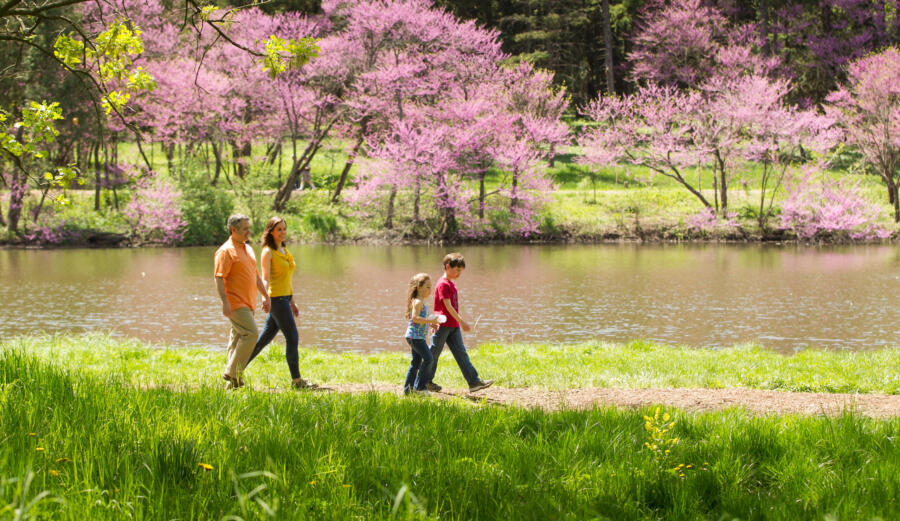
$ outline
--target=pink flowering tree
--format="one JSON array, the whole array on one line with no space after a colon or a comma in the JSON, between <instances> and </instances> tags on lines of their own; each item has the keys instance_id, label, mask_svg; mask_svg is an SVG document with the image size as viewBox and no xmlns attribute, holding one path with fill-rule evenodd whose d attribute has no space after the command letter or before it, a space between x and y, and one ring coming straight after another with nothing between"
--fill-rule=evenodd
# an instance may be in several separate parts
<instances>
[{"instance_id":1,"label":"pink flowering tree","mask_svg":"<svg viewBox=\"0 0 900 521\"><path fill-rule=\"evenodd\" d=\"M827 111L844 127L846 143L859 151L868 169L879 176L887 189L889 202L893 208L895 222L900 222L900 199L897 192L900 187L900 51L895 47L891 47L878 54L871 55L851 63L847 68L848 82L827 97Z\"/></svg>"},{"instance_id":2,"label":"pink flowering tree","mask_svg":"<svg viewBox=\"0 0 900 521\"><path fill-rule=\"evenodd\" d=\"M831 121L786 104L785 98L790 89L788 82L754 74L733 76L713 76L696 89L683 90L655 85L641 86L635 94L619 97L602 97L587 106L583 113L599 124L585 130L578 140L585 152L580 162L591 165L618 163L643 165L655 173L673 179L695 196L703 206L725 216L728 210L728 187L743 161L762 161L765 168L762 183L762 200L769 194L769 210L760 209L763 222L771 213L771 197L781 181L771 188L775 168L780 164L782 177L792 155L802 146L820 148L817 143L829 144L834 140L825 133ZM703 166L713 170L713 197L710 201L697 184L684 175L684 169Z\"/></svg>"},{"instance_id":3,"label":"pink flowering tree","mask_svg":"<svg viewBox=\"0 0 900 521\"><path fill-rule=\"evenodd\" d=\"M384 202L385 227L393 227L398 198L410 194L413 224L423 221L422 199L432 201L439 218L435 233L447 237L462 233L484 233L488 199L518 194L510 199L517 212L530 208L527 194L539 184L530 184L529 178L539 174L533 163L550 155L554 146L567 137L559 118L566 104L564 92L552 88L549 74L539 73L527 65L506 69L496 32L482 29L471 22L463 22L421 0L350 2L325 2L324 9L340 16L347 44L356 58L353 68L359 71L350 82L347 100L348 118L356 127L357 142L349 155L364 153L373 160L360 162L357 187L350 200L369 209L375 200ZM496 191L485 192L484 181L490 169L512 169ZM512 154L523 143L533 152Z\"/></svg>"},{"instance_id":4,"label":"pink flowering tree","mask_svg":"<svg viewBox=\"0 0 900 521\"><path fill-rule=\"evenodd\" d=\"M620 163L643 165L656 174L672 179L689 191L705 208L714 208L697 184L685 175L685 169L701 164L705 155L694 139L694 125L693 114L698 113L703 103L701 95L695 91L682 92L673 87L666 87L653 84L639 88L634 94L619 97L613 96L600 97L582 109L582 114L596 122L597 126L587 127L578 140L584 154L577 161L589 165L606 165Z\"/></svg>"},{"instance_id":5,"label":"pink flowering tree","mask_svg":"<svg viewBox=\"0 0 900 521\"><path fill-rule=\"evenodd\" d=\"M638 24L639 29L634 39L634 50L629 53L628 58L632 66L632 80L639 83L647 82L680 87L698 87L714 76L729 77L745 74L771 74L779 67L780 61L775 57L767 57L756 51L763 44L751 26L733 26L716 6L702 0L652 0L644 7L642 19Z\"/></svg>"},{"instance_id":6,"label":"pink flowering tree","mask_svg":"<svg viewBox=\"0 0 900 521\"><path fill-rule=\"evenodd\" d=\"M146 176L136 180L131 199L123 211L123 215L132 227L132 237L144 243L158 243L166 245L174 245L181 241L186 223L182 216L179 204L180 193L170 181L154 176Z\"/></svg>"},{"instance_id":7,"label":"pink flowering tree","mask_svg":"<svg viewBox=\"0 0 900 521\"><path fill-rule=\"evenodd\" d=\"M859 180L847 176L834 181L825 175L818 176L814 169L806 169L797 182L786 185L787 196L782 203L782 212L780 216L781 227L795 232L802 239L812 239L817 237L843 235L851 239L883 239L890 236L890 231L881 224L886 218L881 209L866 198L859 185Z\"/></svg>"}]
</instances>

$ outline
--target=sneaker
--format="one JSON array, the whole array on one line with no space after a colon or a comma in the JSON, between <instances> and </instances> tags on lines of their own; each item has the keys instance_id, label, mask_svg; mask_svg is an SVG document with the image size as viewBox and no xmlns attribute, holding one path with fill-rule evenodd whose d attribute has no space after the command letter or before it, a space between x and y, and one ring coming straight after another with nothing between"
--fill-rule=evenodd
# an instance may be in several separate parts
<instances>
[{"instance_id":1,"label":"sneaker","mask_svg":"<svg viewBox=\"0 0 900 521\"><path fill-rule=\"evenodd\" d=\"M431 395L431 394L427 389L425 390L414 390L414 393L417 395L427 397Z\"/></svg>"},{"instance_id":2,"label":"sneaker","mask_svg":"<svg viewBox=\"0 0 900 521\"><path fill-rule=\"evenodd\" d=\"M429 382L425 384L426 391L427 390L433 392L440 392L442 389L442 387L432 382Z\"/></svg>"},{"instance_id":3,"label":"sneaker","mask_svg":"<svg viewBox=\"0 0 900 521\"><path fill-rule=\"evenodd\" d=\"M478 379L469 386L469 392L476 392L484 389L489 387L493 384L493 380L489 380L485 381L480 379Z\"/></svg>"},{"instance_id":4,"label":"sneaker","mask_svg":"<svg viewBox=\"0 0 900 521\"><path fill-rule=\"evenodd\" d=\"M295 389L317 389L318 385L312 382L306 380L302 378L298 379L300 380L294 381L292 379L291 386Z\"/></svg>"}]
</instances>

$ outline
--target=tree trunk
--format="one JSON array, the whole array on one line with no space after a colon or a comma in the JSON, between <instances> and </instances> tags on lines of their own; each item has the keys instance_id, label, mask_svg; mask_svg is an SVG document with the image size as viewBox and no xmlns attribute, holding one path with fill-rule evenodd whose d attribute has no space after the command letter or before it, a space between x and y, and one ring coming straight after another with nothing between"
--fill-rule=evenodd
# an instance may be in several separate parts
<instances>
[{"instance_id":1,"label":"tree trunk","mask_svg":"<svg viewBox=\"0 0 900 521\"><path fill-rule=\"evenodd\" d=\"M898 194L898 190L900 190L900 186L891 179L889 177L886 182L889 197L889 201L894 210L894 218L895 222L900 222L900 194Z\"/></svg>"},{"instance_id":2,"label":"tree trunk","mask_svg":"<svg viewBox=\"0 0 900 521\"><path fill-rule=\"evenodd\" d=\"M484 220L485 198L485 172L481 172L478 174L479 182L479 210L478 208L479 219L483 221Z\"/></svg>"},{"instance_id":3,"label":"tree trunk","mask_svg":"<svg viewBox=\"0 0 900 521\"><path fill-rule=\"evenodd\" d=\"M273 165L275 161L278 157L281 152L282 144L279 142L269 146L267 150L266 157L266 161L268 165Z\"/></svg>"},{"instance_id":4,"label":"tree trunk","mask_svg":"<svg viewBox=\"0 0 900 521\"><path fill-rule=\"evenodd\" d=\"M418 222L420 219L420 209L421 187L421 181L417 176L415 185L414 202L414 213L413 218L414 222Z\"/></svg>"},{"instance_id":5,"label":"tree trunk","mask_svg":"<svg viewBox=\"0 0 900 521\"><path fill-rule=\"evenodd\" d=\"M304 168L308 168L311 161L321 144L321 140L310 142L300 157L295 157L291 170L284 182L276 193L273 203L273 210L280 212L283 211L290 198L292 192L297 185L298 178Z\"/></svg>"},{"instance_id":6,"label":"tree trunk","mask_svg":"<svg viewBox=\"0 0 900 521\"><path fill-rule=\"evenodd\" d=\"M728 202L727 197L727 187L726 168L725 161L717 150L715 154L719 180L718 186L720 191L719 198L721 205L721 216L726 216Z\"/></svg>"},{"instance_id":7,"label":"tree trunk","mask_svg":"<svg viewBox=\"0 0 900 521\"><path fill-rule=\"evenodd\" d=\"M175 144L170 143L166 145L165 144L164 148L167 161L167 165L168 171L170 175L174 170L174 164Z\"/></svg>"},{"instance_id":8,"label":"tree trunk","mask_svg":"<svg viewBox=\"0 0 900 521\"><path fill-rule=\"evenodd\" d=\"M352 167L362 145L364 141L367 130L368 123L368 119L364 118L357 136L357 140L350 153L336 185L334 193L331 198L331 203L337 203L348 178L349 171Z\"/></svg>"},{"instance_id":9,"label":"tree trunk","mask_svg":"<svg viewBox=\"0 0 900 521\"><path fill-rule=\"evenodd\" d=\"M94 159L95 181L95 195L94 208L95 212L100 212L100 196L102 184L99 162L99 143L93 144L88 156L89 162L92 155Z\"/></svg>"},{"instance_id":10,"label":"tree trunk","mask_svg":"<svg viewBox=\"0 0 900 521\"><path fill-rule=\"evenodd\" d=\"M727 184L726 173L723 167L719 172L720 180L719 187L720 191L721 211L723 217L726 214L728 205L727 194Z\"/></svg>"},{"instance_id":11,"label":"tree trunk","mask_svg":"<svg viewBox=\"0 0 900 521\"><path fill-rule=\"evenodd\" d=\"M22 208L24 204L24 197L27 190L27 178L17 170L14 170L12 174L12 181L10 184L9 207L7 217L8 222L7 229L9 233L15 233L17 230Z\"/></svg>"},{"instance_id":12,"label":"tree trunk","mask_svg":"<svg viewBox=\"0 0 900 521\"><path fill-rule=\"evenodd\" d=\"M211 183L214 187L216 185L221 171L223 166L221 151L218 146L214 142L210 142L213 153L215 160L215 171L214 176Z\"/></svg>"},{"instance_id":13,"label":"tree trunk","mask_svg":"<svg viewBox=\"0 0 900 521\"><path fill-rule=\"evenodd\" d=\"M238 178L242 179L249 174L249 169L244 158L248 158L251 156L252 142L246 142L239 145L235 142L231 142L233 154L236 160L235 163L235 174Z\"/></svg>"},{"instance_id":14,"label":"tree trunk","mask_svg":"<svg viewBox=\"0 0 900 521\"><path fill-rule=\"evenodd\" d=\"M768 0L760 0L760 4L759 8L760 12L760 28L763 41L763 54L767 56L771 55L771 48L769 44L769 13Z\"/></svg>"},{"instance_id":15,"label":"tree trunk","mask_svg":"<svg viewBox=\"0 0 900 521\"><path fill-rule=\"evenodd\" d=\"M394 214L395 202L397 191L396 185L392 185L387 208L387 214L384 226L387 229L393 229L393 220Z\"/></svg>"},{"instance_id":16,"label":"tree trunk","mask_svg":"<svg viewBox=\"0 0 900 521\"><path fill-rule=\"evenodd\" d=\"M612 34L609 7L609 0L602 0L603 29L605 50L605 61L607 92L610 95L615 95L615 89L613 63Z\"/></svg>"},{"instance_id":17,"label":"tree trunk","mask_svg":"<svg viewBox=\"0 0 900 521\"><path fill-rule=\"evenodd\" d=\"M519 200L517 196L518 180L518 172L517 170L513 172L512 181L511 193L510 208L517 208Z\"/></svg>"}]
</instances>

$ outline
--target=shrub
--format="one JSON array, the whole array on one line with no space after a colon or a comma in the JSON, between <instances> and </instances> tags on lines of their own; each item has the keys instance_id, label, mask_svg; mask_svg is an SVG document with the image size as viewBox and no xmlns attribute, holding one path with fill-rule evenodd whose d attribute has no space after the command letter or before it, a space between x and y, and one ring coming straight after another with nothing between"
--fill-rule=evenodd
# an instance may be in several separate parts
<instances>
[{"instance_id":1,"label":"shrub","mask_svg":"<svg viewBox=\"0 0 900 521\"><path fill-rule=\"evenodd\" d=\"M205 179L193 179L185 182L182 187L181 211L186 224L183 235L182 244L187 245L204 245L217 244L224 241L228 234L226 227L227 218L234 211L234 204L233 197L224 190L211 186Z\"/></svg>"},{"instance_id":2,"label":"shrub","mask_svg":"<svg viewBox=\"0 0 900 521\"><path fill-rule=\"evenodd\" d=\"M133 196L124 210L123 214L131 226L133 235L142 241L173 245L181 242L186 221L182 218L182 210L179 206L179 200L182 194L168 181L157 177L138 180Z\"/></svg>"}]
</instances>

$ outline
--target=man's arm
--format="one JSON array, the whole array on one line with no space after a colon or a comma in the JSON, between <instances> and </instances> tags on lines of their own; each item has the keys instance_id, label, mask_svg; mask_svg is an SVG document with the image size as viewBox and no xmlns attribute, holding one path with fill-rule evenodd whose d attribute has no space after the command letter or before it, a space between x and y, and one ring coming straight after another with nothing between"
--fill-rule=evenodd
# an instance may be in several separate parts
<instances>
[{"instance_id":1,"label":"man's arm","mask_svg":"<svg viewBox=\"0 0 900 521\"><path fill-rule=\"evenodd\" d=\"M225 289L224 280L222 277L216 276L215 279L218 293L222 302L222 312L225 317L230 318L232 314L232 309L227 297Z\"/></svg>"}]
</instances>

